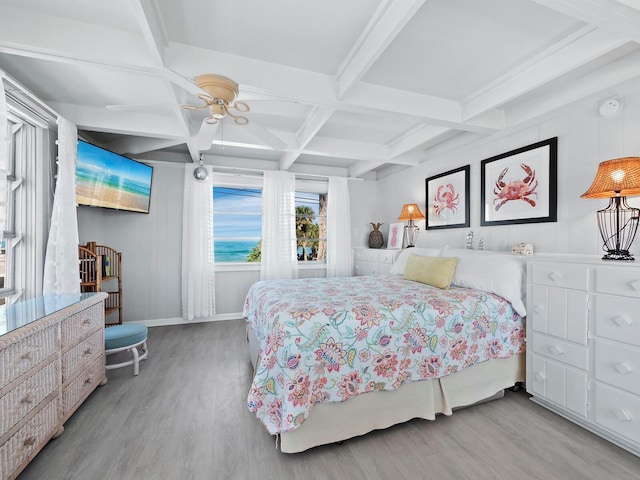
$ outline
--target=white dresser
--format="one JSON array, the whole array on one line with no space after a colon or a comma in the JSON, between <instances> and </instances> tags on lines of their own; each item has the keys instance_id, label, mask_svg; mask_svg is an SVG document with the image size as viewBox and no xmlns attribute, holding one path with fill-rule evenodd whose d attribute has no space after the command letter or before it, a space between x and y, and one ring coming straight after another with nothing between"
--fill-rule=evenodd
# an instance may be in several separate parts
<instances>
[{"instance_id":1,"label":"white dresser","mask_svg":"<svg viewBox=\"0 0 640 480\"><path fill-rule=\"evenodd\" d=\"M105 382L104 323L104 301L107 293L90 293L75 295L42 297L2 308L4 315L0 316L0 479L14 479L53 436L63 433L63 424L98 385Z\"/></svg>"},{"instance_id":2,"label":"white dresser","mask_svg":"<svg viewBox=\"0 0 640 480\"><path fill-rule=\"evenodd\" d=\"M544 406L640 456L640 262L604 261L596 257L542 256L528 260L527 317L527 390L533 396L533 400Z\"/></svg>"},{"instance_id":3,"label":"white dresser","mask_svg":"<svg viewBox=\"0 0 640 480\"><path fill-rule=\"evenodd\" d=\"M388 273L398 256L402 250L380 249L375 249L357 247L353 249L354 265L354 276L371 275L375 276Z\"/></svg>"}]
</instances>

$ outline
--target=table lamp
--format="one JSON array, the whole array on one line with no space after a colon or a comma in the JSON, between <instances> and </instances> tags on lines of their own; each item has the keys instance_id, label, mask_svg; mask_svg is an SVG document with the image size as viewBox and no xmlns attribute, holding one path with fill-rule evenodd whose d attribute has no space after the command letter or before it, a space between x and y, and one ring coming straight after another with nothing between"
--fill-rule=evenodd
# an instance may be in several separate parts
<instances>
[{"instance_id":1,"label":"table lamp","mask_svg":"<svg viewBox=\"0 0 640 480\"><path fill-rule=\"evenodd\" d=\"M406 246L409 248L415 246L415 242L419 228L418 226L414 224L414 220L420 220L425 219L425 217L419 208L417 204L413 203L414 204L404 204L398 220L403 221L408 221L408 224L404 228L404 235L406 242Z\"/></svg>"},{"instance_id":2,"label":"table lamp","mask_svg":"<svg viewBox=\"0 0 640 480\"><path fill-rule=\"evenodd\" d=\"M603 249L607 252L602 258L608 260L635 260L629 250L637 232L640 215L640 209L630 207L626 202L626 196L640 195L640 157L624 157L601 162L592 185L580 198L609 198L609 203L607 207L597 211L597 219L599 228L603 241Z\"/></svg>"}]
</instances>

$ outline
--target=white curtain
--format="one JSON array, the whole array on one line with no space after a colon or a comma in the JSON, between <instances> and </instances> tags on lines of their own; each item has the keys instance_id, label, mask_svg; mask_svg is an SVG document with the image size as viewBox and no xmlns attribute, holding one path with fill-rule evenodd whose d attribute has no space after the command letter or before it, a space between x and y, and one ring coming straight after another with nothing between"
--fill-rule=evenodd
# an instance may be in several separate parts
<instances>
[{"instance_id":1,"label":"white curtain","mask_svg":"<svg viewBox=\"0 0 640 480\"><path fill-rule=\"evenodd\" d=\"M182 316L188 320L213 317L215 313L215 283L213 233L213 188L211 180L212 174L209 168L205 166L209 174L206 180L200 181L196 180L193 174L195 167L194 163L185 166L184 177L183 218L182 233Z\"/></svg>"},{"instance_id":2,"label":"white curtain","mask_svg":"<svg viewBox=\"0 0 640 480\"><path fill-rule=\"evenodd\" d=\"M76 294L80 292L78 250L79 241L75 193L75 171L77 151L77 129L75 125L64 118L58 117L58 167L57 180L44 265L43 295Z\"/></svg>"},{"instance_id":3,"label":"white curtain","mask_svg":"<svg viewBox=\"0 0 640 480\"><path fill-rule=\"evenodd\" d=\"M6 209L7 191L8 185L6 176L9 170L9 140L6 98L2 75L0 70L0 239L2 238L3 232L6 228Z\"/></svg>"},{"instance_id":4,"label":"white curtain","mask_svg":"<svg viewBox=\"0 0 640 480\"><path fill-rule=\"evenodd\" d=\"M297 263L295 217L295 177L293 173L277 171L265 171L263 179L263 205L262 228L261 273L260 280L277 279L297 278Z\"/></svg>"},{"instance_id":5,"label":"white curtain","mask_svg":"<svg viewBox=\"0 0 640 480\"><path fill-rule=\"evenodd\" d=\"M328 185L327 228L327 277L352 276L351 220L350 217L350 203L348 185L348 180L343 177L330 177Z\"/></svg>"}]
</instances>

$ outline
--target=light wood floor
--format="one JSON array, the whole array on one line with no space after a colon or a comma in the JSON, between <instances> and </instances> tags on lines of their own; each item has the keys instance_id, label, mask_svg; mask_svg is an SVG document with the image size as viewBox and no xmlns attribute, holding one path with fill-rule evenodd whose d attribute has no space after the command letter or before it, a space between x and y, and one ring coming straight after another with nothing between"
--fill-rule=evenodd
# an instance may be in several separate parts
<instances>
[{"instance_id":1,"label":"light wood floor","mask_svg":"<svg viewBox=\"0 0 640 480\"><path fill-rule=\"evenodd\" d=\"M244 323L239 320L213 323L151 328L149 334L149 358L141 364L140 375L133 378L131 367L108 371L109 382L98 389L67 423L63 436L50 442L20 476L20 480L98 480L327 479L539 479L640 479L640 459L533 403L524 392L507 392L504 399L458 411L451 417L439 416L435 422L416 420L335 445L319 447L300 454L288 455L277 452L273 439L245 407L251 372L244 337Z\"/></svg>"}]
</instances>

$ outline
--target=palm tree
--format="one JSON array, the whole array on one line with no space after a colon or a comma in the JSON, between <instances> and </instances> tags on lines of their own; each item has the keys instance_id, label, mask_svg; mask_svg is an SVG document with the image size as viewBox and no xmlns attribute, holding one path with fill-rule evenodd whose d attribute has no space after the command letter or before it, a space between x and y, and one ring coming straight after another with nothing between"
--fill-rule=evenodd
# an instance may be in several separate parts
<instances>
[{"instance_id":1,"label":"palm tree","mask_svg":"<svg viewBox=\"0 0 640 480\"><path fill-rule=\"evenodd\" d=\"M298 259L304 261L308 260L307 255L307 246L310 246L313 250L314 244L317 250L317 240L318 230L318 226L314 224L315 214L312 208L307 206L295 206L296 220L296 229L297 245L302 247L302 254Z\"/></svg>"}]
</instances>

